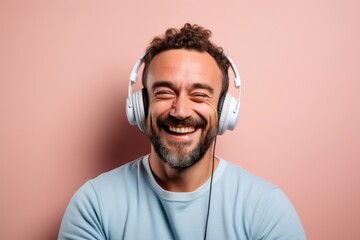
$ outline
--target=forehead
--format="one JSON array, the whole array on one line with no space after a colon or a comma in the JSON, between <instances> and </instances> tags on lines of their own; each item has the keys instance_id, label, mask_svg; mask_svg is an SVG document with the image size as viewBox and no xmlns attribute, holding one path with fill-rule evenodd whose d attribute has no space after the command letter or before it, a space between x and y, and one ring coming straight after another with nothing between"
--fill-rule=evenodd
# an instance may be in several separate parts
<instances>
[{"instance_id":1,"label":"forehead","mask_svg":"<svg viewBox=\"0 0 360 240\"><path fill-rule=\"evenodd\" d=\"M160 53L153 58L148 67L147 88L150 89L153 84L158 81L168 81L179 87L201 83L211 85L216 91L220 91L222 84L222 73L215 60L211 55L206 52L202 52L180 49L168 50Z\"/></svg>"}]
</instances>

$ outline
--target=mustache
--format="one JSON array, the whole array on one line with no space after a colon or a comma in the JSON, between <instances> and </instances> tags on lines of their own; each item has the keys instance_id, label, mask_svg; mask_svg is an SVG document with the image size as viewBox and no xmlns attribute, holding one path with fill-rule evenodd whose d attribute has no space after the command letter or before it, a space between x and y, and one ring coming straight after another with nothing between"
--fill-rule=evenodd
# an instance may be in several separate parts
<instances>
[{"instance_id":1,"label":"mustache","mask_svg":"<svg viewBox=\"0 0 360 240\"><path fill-rule=\"evenodd\" d=\"M175 126L188 127L203 128L206 126L207 122L203 119L196 119L191 117L184 119L179 119L175 117L171 116L167 116L169 117L162 118L158 118L157 121L158 126Z\"/></svg>"}]
</instances>

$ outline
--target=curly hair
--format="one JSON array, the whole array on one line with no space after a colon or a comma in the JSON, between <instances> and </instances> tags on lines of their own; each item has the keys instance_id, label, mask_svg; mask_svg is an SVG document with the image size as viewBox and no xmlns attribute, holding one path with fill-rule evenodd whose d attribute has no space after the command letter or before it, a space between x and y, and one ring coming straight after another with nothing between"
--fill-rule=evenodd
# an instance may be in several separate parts
<instances>
[{"instance_id":1,"label":"curly hair","mask_svg":"<svg viewBox=\"0 0 360 240\"><path fill-rule=\"evenodd\" d=\"M228 70L230 63L228 59L224 54L222 48L217 46L208 39L211 37L211 31L200 26L195 24L186 23L183 27L179 30L175 28L171 28L167 29L164 35L155 37L151 42L143 58L144 66L142 81L144 88L146 85L146 79L147 75L148 67L153 58L158 54L164 51L174 49L183 49L194 50L200 52L206 52L210 54L215 60L221 71L223 76L222 88L220 97L227 92L229 84Z\"/></svg>"}]
</instances>

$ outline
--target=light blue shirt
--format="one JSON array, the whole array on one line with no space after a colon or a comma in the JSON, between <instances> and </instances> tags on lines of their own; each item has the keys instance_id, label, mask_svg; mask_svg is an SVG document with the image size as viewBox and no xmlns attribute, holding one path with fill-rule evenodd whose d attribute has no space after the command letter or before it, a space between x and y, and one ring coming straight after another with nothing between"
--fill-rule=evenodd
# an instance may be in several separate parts
<instances>
[{"instance_id":1,"label":"light blue shirt","mask_svg":"<svg viewBox=\"0 0 360 240\"><path fill-rule=\"evenodd\" d=\"M59 234L59 239L89 240L96 239L156 240L200 240L204 238L204 234L207 211L210 180L193 192L170 192L163 189L156 183L149 166L148 155L109 172L105 173L86 183L77 191L71 200L64 215ZM207 240L217 240L254 239L301 240L306 239L302 225L293 206L280 188L269 183L224 160L220 159L219 164L214 173L207 236Z\"/></svg>"}]
</instances>

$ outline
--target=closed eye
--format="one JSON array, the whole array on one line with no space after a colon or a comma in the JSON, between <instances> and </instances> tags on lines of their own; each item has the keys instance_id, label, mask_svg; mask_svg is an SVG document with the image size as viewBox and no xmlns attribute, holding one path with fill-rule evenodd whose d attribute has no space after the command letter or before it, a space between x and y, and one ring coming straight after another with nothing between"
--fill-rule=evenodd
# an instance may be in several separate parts
<instances>
[{"instance_id":1,"label":"closed eye","mask_svg":"<svg viewBox=\"0 0 360 240\"><path fill-rule=\"evenodd\" d=\"M155 91L154 94L155 97L159 99L170 99L174 97L175 97L175 93L173 91L167 90L158 90L160 91Z\"/></svg>"},{"instance_id":2,"label":"closed eye","mask_svg":"<svg viewBox=\"0 0 360 240\"><path fill-rule=\"evenodd\" d=\"M208 98L209 100L209 96L207 94L203 93L196 92L198 93L194 93L191 95L191 99L196 102L202 102L207 100Z\"/></svg>"}]
</instances>

